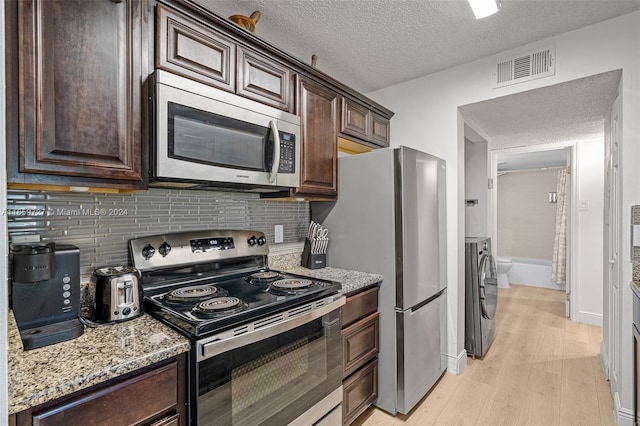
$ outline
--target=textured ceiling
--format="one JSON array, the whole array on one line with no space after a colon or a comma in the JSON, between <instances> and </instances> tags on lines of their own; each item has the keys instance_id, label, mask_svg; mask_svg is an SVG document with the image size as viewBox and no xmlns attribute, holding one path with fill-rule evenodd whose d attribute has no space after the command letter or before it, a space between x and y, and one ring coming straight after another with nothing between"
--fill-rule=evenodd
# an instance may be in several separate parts
<instances>
[{"instance_id":1,"label":"textured ceiling","mask_svg":"<svg viewBox=\"0 0 640 426\"><path fill-rule=\"evenodd\" d=\"M526 146L562 142L590 138L603 133L604 118L614 101L621 75L621 71L612 71L559 84L467 105L460 107L463 116L477 125L490 140L493 148Z\"/></svg>"},{"instance_id":2,"label":"textured ceiling","mask_svg":"<svg viewBox=\"0 0 640 426\"><path fill-rule=\"evenodd\" d=\"M256 9L262 13L256 31L258 36L309 64L312 53L318 56L317 68L360 92L366 93L505 51L526 44L640 9L640 0L628 1L604 0L502 0L502 10L492 16L476 21L466 0L195 0L224 18L234 14L250 15Z\"/></svg>"}]
</instances>

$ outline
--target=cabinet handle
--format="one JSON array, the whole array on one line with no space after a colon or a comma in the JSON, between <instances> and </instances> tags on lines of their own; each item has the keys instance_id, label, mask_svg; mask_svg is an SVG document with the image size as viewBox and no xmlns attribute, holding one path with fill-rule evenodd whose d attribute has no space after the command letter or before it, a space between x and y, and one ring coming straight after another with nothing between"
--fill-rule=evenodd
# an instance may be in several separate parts
<instances>
[{"instance_id":1,"label":"cabinet handle","mask_svg":"<svg viewBox=\"0 0 640 426\"><path fill-rule=\"evenodd\" d=\"M122 0L110 0L111 2L116 3L121 3L124 1Z\"/></svg>"}]
</instances>

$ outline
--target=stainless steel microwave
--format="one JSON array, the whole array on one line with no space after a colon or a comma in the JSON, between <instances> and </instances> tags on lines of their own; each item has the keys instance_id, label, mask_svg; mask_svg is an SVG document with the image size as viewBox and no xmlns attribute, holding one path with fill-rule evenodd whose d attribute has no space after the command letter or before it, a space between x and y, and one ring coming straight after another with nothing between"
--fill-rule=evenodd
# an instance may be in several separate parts
<instances>
[{"instance_id":1,"label":"stainless steel microwave","mask_svg":"<svg viewBox=\"0 0 640 426\"><path fill-rule=\"evenodd\" d=\"M150 185L180 188L200 188L217 187L236 188L261 192L299 186L300 170L300 118L287 112L157 69L150 78L152 128L150 154Z\"/></svg>"}]
</instances>

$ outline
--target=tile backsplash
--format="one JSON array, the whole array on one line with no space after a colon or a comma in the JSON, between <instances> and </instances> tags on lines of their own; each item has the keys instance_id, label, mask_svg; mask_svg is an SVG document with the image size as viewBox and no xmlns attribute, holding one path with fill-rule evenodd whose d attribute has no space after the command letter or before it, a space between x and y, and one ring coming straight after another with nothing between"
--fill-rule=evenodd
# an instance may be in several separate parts
<instances>
[{"instance_id":1,"label":"tile backsplash","mask_svg":"<svg viewBox=\"0 0 640 426\"><path fill-rule=\"evenodd\" d=\"M35 234L40 235L42 241L73 244L79 247L81 255L81 277L86 280L94 269L102 266L128 263L128 239L161 233L203 229L250 229L264 232L269 243L274 244L274 225L284 225L284 243L292 243L304 240L310 219L309 203L305 201L276 201L259 199L259 194L231 192L161 189L151 189L147 191L124 194L84 193L43 191L9 190L7 196L8 230L10 237Z\"/></svg>"}]
</instances>

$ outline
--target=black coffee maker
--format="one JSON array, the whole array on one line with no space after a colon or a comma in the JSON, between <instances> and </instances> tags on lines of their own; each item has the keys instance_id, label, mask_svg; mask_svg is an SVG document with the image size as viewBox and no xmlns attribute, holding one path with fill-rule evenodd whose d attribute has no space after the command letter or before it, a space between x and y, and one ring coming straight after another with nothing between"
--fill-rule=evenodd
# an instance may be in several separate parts
<instances>
[{"instance_id":1,"label":"black coffee maker","mask_svg":"<svg viewBox=\"0 0 640 426\"><path fill-rule=\"evenodd\" d=\"M80 306L80 288L79 249L72 245L49 243L28 243L24 244L12 244L10 248L11 264L11 290L10 305L17 323L24 349L29 350L73 339L83 334L84 326L79 320Z\"/></svg>"}]
</instances>

